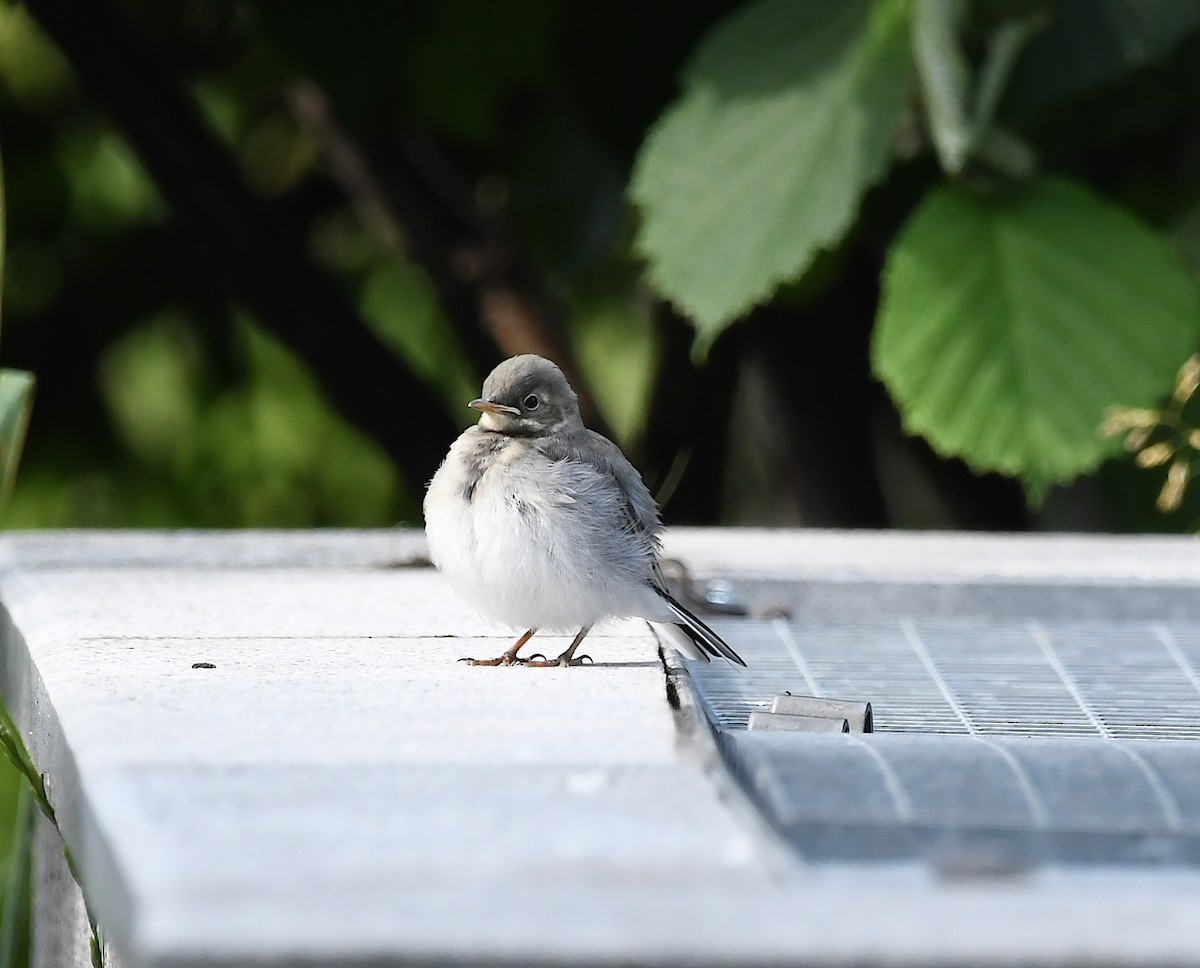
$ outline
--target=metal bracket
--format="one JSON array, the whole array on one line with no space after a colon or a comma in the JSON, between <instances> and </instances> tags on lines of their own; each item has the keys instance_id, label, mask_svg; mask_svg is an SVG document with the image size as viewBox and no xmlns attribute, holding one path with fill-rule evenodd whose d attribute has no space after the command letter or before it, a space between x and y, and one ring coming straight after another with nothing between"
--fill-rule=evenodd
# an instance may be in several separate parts
<instances>
[{"instance_id":1,"label":"metal bracket","mask_svg":"<svg viewBox=\"0 0 1200 968\"><path fill-rule=\"evenodd\" d=\"M770 711L754 711L749 718L747 730L857 733L862 734L874 732L871 702L865 702L793 695L785 693L774 697Z\"/></svg>"}]
</instances>

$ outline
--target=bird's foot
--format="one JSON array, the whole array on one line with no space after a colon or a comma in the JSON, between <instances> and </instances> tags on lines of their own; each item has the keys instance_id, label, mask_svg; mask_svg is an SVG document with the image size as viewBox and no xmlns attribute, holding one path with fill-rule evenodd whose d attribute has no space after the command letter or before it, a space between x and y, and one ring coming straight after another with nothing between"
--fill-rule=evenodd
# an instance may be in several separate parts
<instances>
[{"instance_id":1,"label":"bird's foot","mask_svg":"<svg viewBox=\"0 0 1200 968\"><path fill-rule=\"evenodd\" d=\"M574 656L564 653L554 659L548 661L543 656L541 660L531 659L526 662L529 667L540 668L549 668L556 667L563 668L595 663L592 657L586 654Z\"/></svg>"}]
</instances>

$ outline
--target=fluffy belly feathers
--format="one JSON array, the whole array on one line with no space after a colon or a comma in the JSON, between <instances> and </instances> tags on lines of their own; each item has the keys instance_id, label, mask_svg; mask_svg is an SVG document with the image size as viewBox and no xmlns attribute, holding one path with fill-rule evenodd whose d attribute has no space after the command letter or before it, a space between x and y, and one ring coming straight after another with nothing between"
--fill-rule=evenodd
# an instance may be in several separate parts
<instances>
[{"instance_id":1,"label":"fluffy belly feathers","mask_svg":"<svg viewBox=\"0 0 1200 968\"><path fill-rule=\"evenodd\" d=\"M613 615L657 617L657 603L645 584L649 561L644 554L630 554L627 542L638 540L602 516L587 512L574 497L580 484L572 468L548 460L522 470L537 479L537 487L522 487L520 498L496 484L502 476L484 473L473 480L471 452L456 454L458 443L431 482L424 506L431 558L459 594L485 616L514 627L572 631ZM613 567L621 559L632 563L632 567ZM495 455L503 462L508 454Z\"/></svg>"}]
</instances>

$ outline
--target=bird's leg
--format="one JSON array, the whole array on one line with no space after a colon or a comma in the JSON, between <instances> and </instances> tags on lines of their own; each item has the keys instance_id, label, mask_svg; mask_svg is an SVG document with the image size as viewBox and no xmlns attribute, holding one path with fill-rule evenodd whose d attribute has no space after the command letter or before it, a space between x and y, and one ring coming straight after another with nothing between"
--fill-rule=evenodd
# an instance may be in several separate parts
<instances>
[{"instance_id":1,"label":"bird's leg","mask_svg":"<svg viewBox=\"0 0 1200 968\"><path fill-rule=\"evenodd\" d=\"M508 666L520 664L524 664L528 661L517 657L517 653L537 631L537 628L531 628L518 638L511 647L499 656L492 659L478 659L467 657L457 660L475 666Z\"/></svg>"},{"instance_id":2,"label":"bird's leg","mask_svg":"<svg viewBox=\"0 0 1200 968\"><path fill-rule=\"evenodd\" d=\"M593 661L589 655L574 656L575 651L590 631L591 626L584 626L577 634L569 647L554 660L530 660L525 664L531 667L561 667L578 666Z\"/></svg>"}]
</instances>

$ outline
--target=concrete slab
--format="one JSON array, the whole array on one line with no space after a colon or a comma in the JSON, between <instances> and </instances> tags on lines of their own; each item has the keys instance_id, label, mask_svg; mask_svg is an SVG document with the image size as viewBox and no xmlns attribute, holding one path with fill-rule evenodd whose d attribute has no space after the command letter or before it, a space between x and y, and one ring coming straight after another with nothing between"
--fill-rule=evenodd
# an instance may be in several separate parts
<instances>
[{"instance_id":1,"label":"concrete slab","mask_svg":"<svg viewBox=\"0 0 1200 968\"><path fill-rule=\"evenodd\" d=\"M979 877L908 865L801 865L768 832L713 761L711 739L696 726L685 679L682 713L669 707L663 668L645 626L624 623L588 641L597 666L563 670L469 668L453 661L463 653L488 654L504 649L508 639L464 609L432 571L419 568L423 544L411 533L9 535L0 541L0 600L6 609L0 686L40 766L78 861L85 894L124 968L251 965L1193 964L1200 959L1195 925L1200 879L1188 870L1154 877L1097 869ZM675 532L668 547L700 571L786 578L819 574L839 559L845 575L1003 574L1005 540ZM1121 569L1082 562L1080 547L1022 545L1031 582L1046 572L1046 561L1081 582ZM1167 549L1140 545L1122 568L1144 567L1147 582L1176 583L1194 580L1191 550L1171 545L1173 564L1154 563ZM1095 561L1106 556L1095 544L1082 557Z\"/></svg>"},{"instance_id":2,"label":"concrete slab","mask_svg":"<svg viewBox=\"0 0 1200 968\"><path fill-rule=\"evenodd\" d=\"M465 918L477 938L498 932L533 948L557 931L571 947L579 943L572 918L550 926L517 913L508 895L528 903L577 891L668 890L681 880L723 891L733 884L771 882L756 836L723 805L696 758L683 757L654 636L639 622L598 629L586 644L597 665L579 669L472 668L455 662L461 654L498 655L512 640L464 609L432 569L377 567L412 536L318 536L243 535L247 549L223 558L196 535L73 535L6 538L0 592L11 619L5 689L48 781L92 907L127 966L166 965L224 950L230 964L275 960L282 945L316 964L341 964L348 958L408 960L414 953L412 933L437 934L405 914L415 894L446 895L441 931L459 938ZM382 922L364 934L362 911L386 912ZM548 636L541 648L558 652L567 640ZM211 540L223 550L238 547L225 534Z\"/></svg>"}]
</instances>

